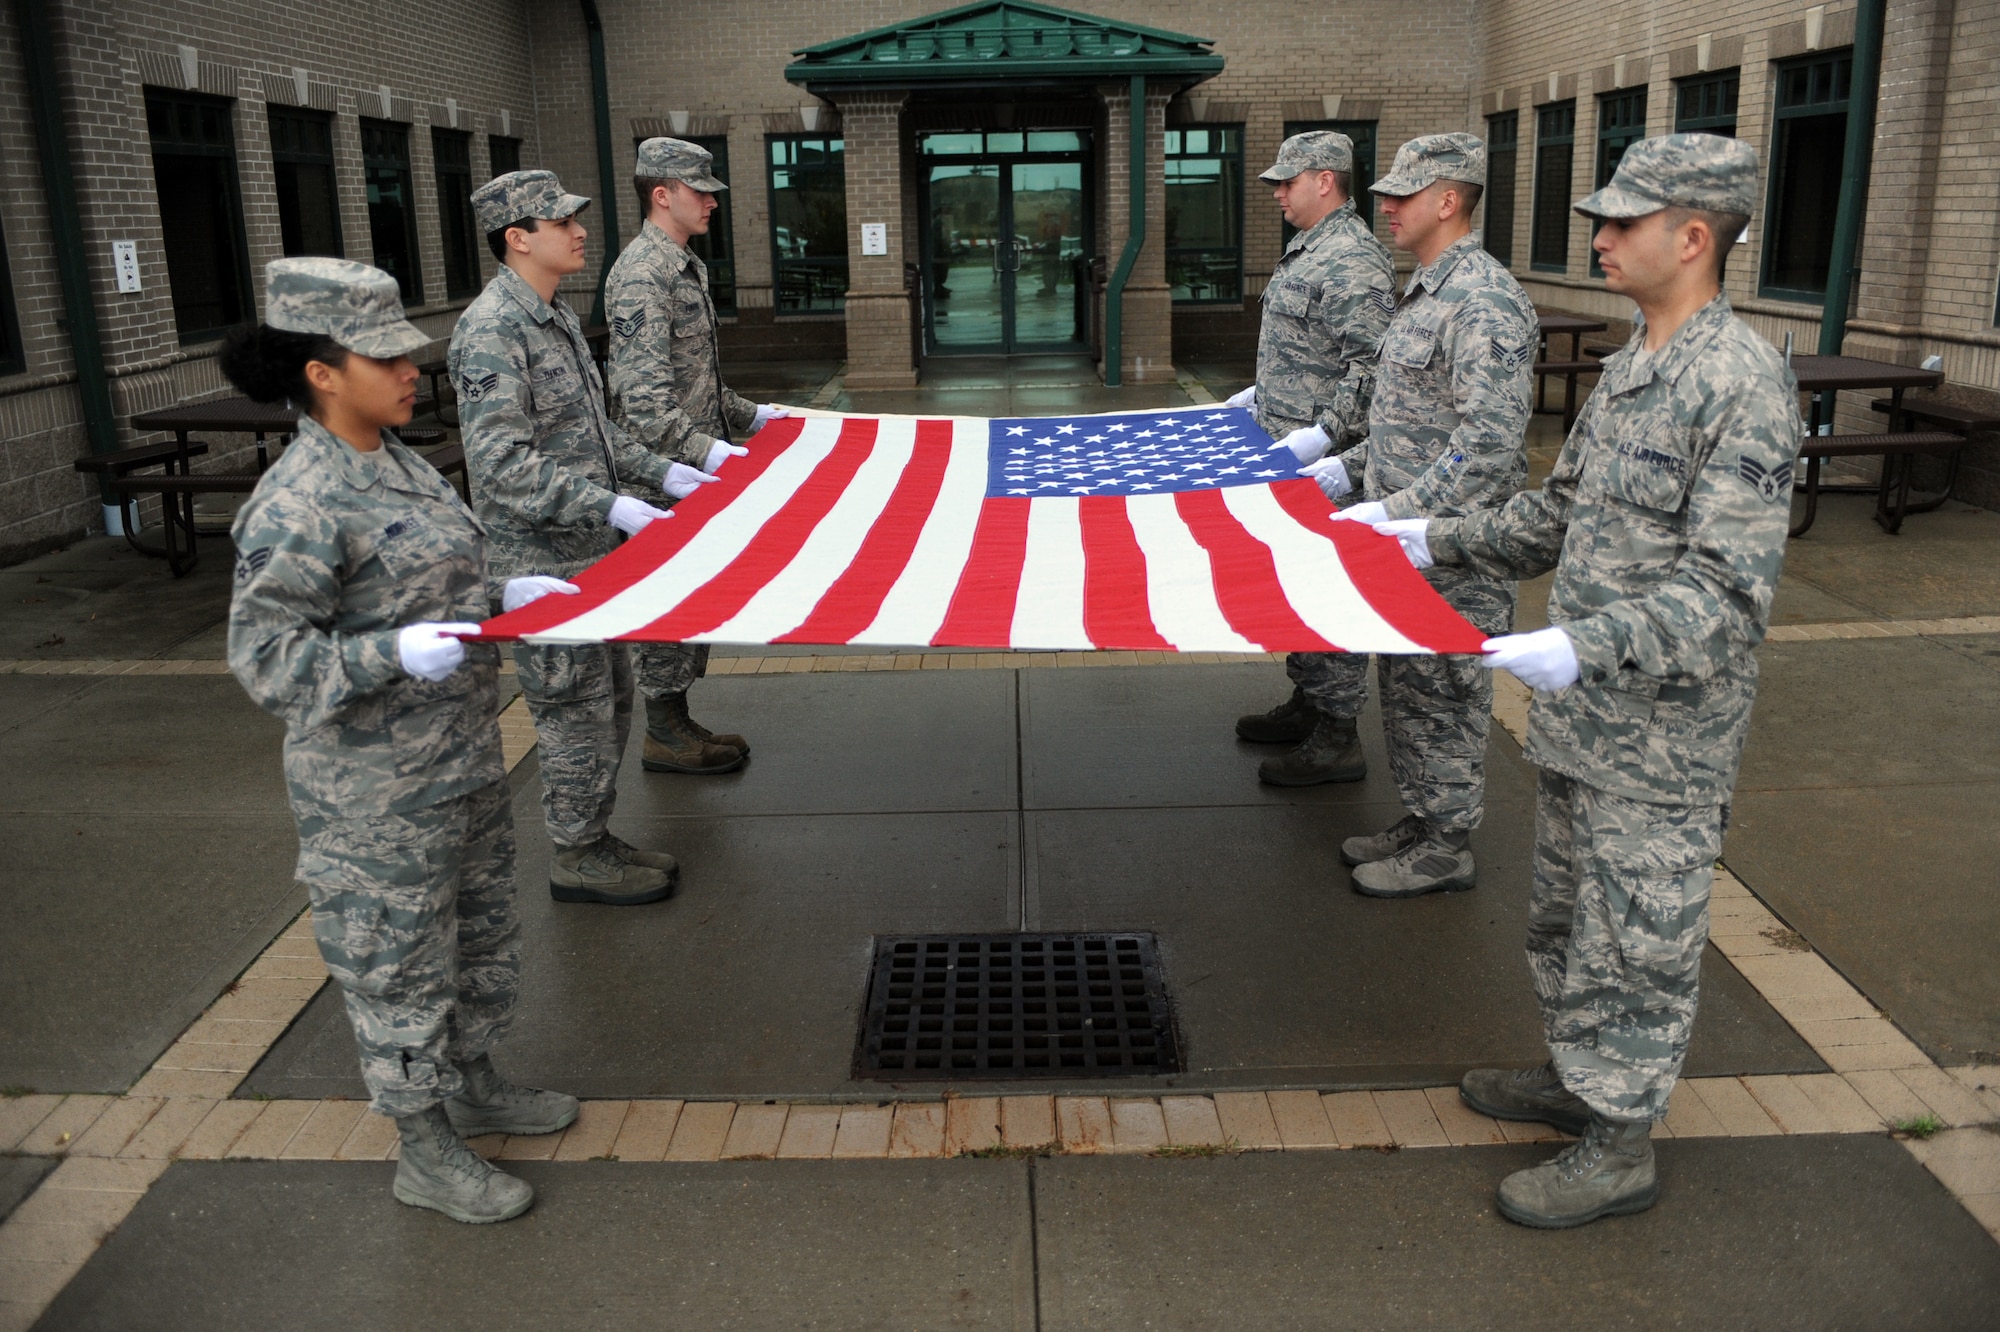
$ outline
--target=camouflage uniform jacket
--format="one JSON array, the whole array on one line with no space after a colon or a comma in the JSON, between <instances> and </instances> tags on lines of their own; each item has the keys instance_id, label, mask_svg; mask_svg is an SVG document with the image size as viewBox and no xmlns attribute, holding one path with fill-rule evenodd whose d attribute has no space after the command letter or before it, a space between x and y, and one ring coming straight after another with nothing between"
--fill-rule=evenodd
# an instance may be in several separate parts
<instances>
[{"instance_id":1,"label":"camouflage uniform jacket","mask_svg":"<svg viewBox=\"0 0 2000 1332\"><path fill-rule=\"evenodd\" d=\"M482 528L444 478L385 434L384 446L403 467L360 454L303 416L293 442L260 481L232 527L238 554L228 632L228 660L233 673L257 704L285 720L284 767L294 811L326 817L408 813L504 780L498 727L497 648L468 643L466 664L440 683L407 675L398 661L397 630L416 622L481 621L488 613Z\"/></svg>"},{"instance_id":2,"label":"camouflage uniform jacket","mask_svg":"<svg viewBox=\"0 0 2000 1332\"><path fill-rule=\"evenodd\" d=\"M447 352L475 509L491 535L492 592L497 597L503 580L526 574L572 575L613 551L620 534L605 521L616 494L636 480L658 488L669 464L636 444L606 413L602 381L573 310L560 296L548 303L512 269L504 267L458 321Z\"/></svg>"},{"instance_id":3,"label":"camouflage uniform jacket","mask_svg":"<svg viewBox=\"0 0 2000 1332\"><path fill-rule=\"evenodd\" d=\"M721 377L716 319L704 262L649 220L614 264L607 279L605 299L610 332L608 371L613 419L643 445L664 458L702 469L716 439L732 440L750 431L757 406L726 387Z\"/></svg>"},{"instance_id":4,"label":"camouflage uniform jacket","mask_svg":"<svg viewBox=\"0 0 2000 1332\"><path fill-rule=\"evenodd\" d=\"M1380 346L1366 440L1342 456L1346 469L1365 499L1383 502L1390 518L1455 515L1505 502L1526 481L1525 429L1531 409L1533 356L1540 336L1532 302L1507 270L1468 236L1451 244L1430 264L1415 271Z\"/></svg>"},{"instance_id":5,"label":"camouflage uniform jacket","mask_svg":"<svg viewBox=\"0 0 2000 1332\"><path fill-rule=\"evenodd\" d=\"M1542 490L1518 495L1502 508L1429 524L1430 543L1437 560L1527 579L1555 567L1548 615L1574 642L1582 673L1576 686L1534 697L1528 751L1530 761L1616 795L1669 806L1725 803L1733 792L1758 675L1754 649L1764 636L1783 561L1794 463L1802 440L1795 379L1772 346L1733 316L1727 297L1718 295L1651 357L1641 358L1644 330L1611 359Z\"/></svg>"},{"instance_id":6,"label":"camouflage uniform jacket","mask_svg":"<svg viewBox=\"0 0 2000 1332\"><path fill-rule=\"evenodd\" d=\"M1338 451L1366 432L1370 390L1379 342L1395 305L1393 261L1387 248L1370 232L1350 199L1311 228L1292 237L1264 292L1256 374L1258 423L1276 438L1313 423L1322 426Z\"/></svg>"}]
</instances>

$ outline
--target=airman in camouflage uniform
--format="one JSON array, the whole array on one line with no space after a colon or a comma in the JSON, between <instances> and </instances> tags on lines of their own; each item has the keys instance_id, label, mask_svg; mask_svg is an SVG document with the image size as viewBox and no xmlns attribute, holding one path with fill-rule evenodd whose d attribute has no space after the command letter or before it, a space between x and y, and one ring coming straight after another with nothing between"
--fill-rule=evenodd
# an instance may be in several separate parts
<instances>
[{"instance_id":1,"label":"airman in camouflage uniform","mask_svg":"<svg viewBox=\"0 0 2000 1332\"><path fill-rule=\"evenodd\" d=\"M1293 234L1264 291L1255 388L1229 401L1248 406L1267 433L1291 445L1302 463L1316 463L1330 450L1342 450L1365 436L1378 345L1395 305L1395 269L1388 249L1373 235L1348 194L1353 166L1352 140L1339 132L1315 131L1292 136L1281 145L1275 164L1259 176L1274 185L1285 207L1298 207L1287 195L1299 177L1335 172L1337 206ZM1302 764L1291 756L1261 765L1262 779L1288 786L1361 779L1367 771L1353 733L1360 706L1348 677L1357 659L1326 653L1292 653L1285 664L1295 688L1292 697L1271 712L1239 718L1237 735L1252 742L1301 744L1321 730L1334 737L1335 762Z\"/></svg>"},{"instance_id":2,"label":"airman in camouflage uniform","mask_svg":"<svg viewBox=\"0 0 2000 1332\"><path fill-rule=\"evenodd\" d=\"M519 927L514 898L515 843L498 727L497 650L476 643L443 651L462 665L415 674L404 646L403 632L475 627L489 606L482 528L449 484L384 428L371 449L345 441L304 413L289 448L263 477L234 524L238 557L227 640L230 668L255 701L285 721L284 770L301 841L297 874L309 890L315 934L330 975L343 991L375 1112L398 1119L406 1145L396 1194L466 1220L493 1220L525 1210L533 1192L474 1158L452 1135L454 1122L523 1133L555 1131L575 1118L575 1099L502 1084L488 1056L510 1027L519 985ZM393 277L345 259L305 258L276 260L268 269L268 328L323 339L417 377L407 355L431 340L404 320Z\"/></svg>"},{"instance_id":3,"label":"airman in camouflage uniform","mask_svg":"<svg viewBox=\"0 0 2000 1332\"><path fill-rule=\"evenodd\" d=\"M1532 361L1539 334L1534 307L1520 286L1469 230L1472 205L1465 187L1484 189L1485 145L1469 133L1424 136L1401 147L1390 174L1375 183L1400 244L1437 247L1411 277L1382 343L1367 439L1341 457L1349 474L1361 478L1364 503L1349 512L1366 515L1462 514L1504 503L1526 480L1525 430L1531 409ZM1342 849L1358 892L1387 898L1472 888L1477 877L1468 838L1483 816L1484 756L1492 699L1491 680L1476 657L1460 655L1378 657L1377 668L1391 767L1407 815L1380 835L1348 839ZM1514 582L1463 569L1432 569L1425 574L1446 602L1490 635L1512 627ZM1354 660L1349 705L1358 709L1365 692L1365 662ZM1440 196L1457 190L1458 211L1438 223Z\"/></svg>"},{"instance_id":4,"label":"airman in camouflage uniform","mask_svg":"<svg viewBox=\"0 0 2000 1332\"><path fill-rule=\"evenodd\" d=\"M1490 1113L1547 1121L1587 1135L1558 1161L1512 1177L1501 1187L1502 1212L1533 1225L1567 1225L1651 1205L1656 1186L1647 1128L1664 1114L1693 1029L1711 881L1749 723L1762 641L1783 562L1793 467L1802 436L1795 380L1779 353L1733 314L1709 251L1682 261L1679 289L1623 261L1643 244L1670 256L1699 223L1720 256L1747 221L1758 194L1755 150L1737 140L1675 134L1632 145L1609 186L1575 205L1601 225L1596 239L1612 290L1685 320L1654 340L1642 316L1629 344L1610 359L1544 487L1497 508L1429 521L1422 540L1438 563L1518 579L1555 569L1547 629L1489 643L1490 658L1536 684L1525 753L1541 772L1528 955L1553 1060L1524 1074L1475 1069L1461 1086L1467 1100Z\"/></svg>"},{"instance_id":5,"label":"airman in camouflage uniform","mask_svg":"<svg viewBox=\"0 0 2000 1332\"><path fill-rule=\"evenodd\" d=\"M454 328L448 355L475 510L489 530L494 578L532 571L568 578L617 548L614 508L637 484L661 489L670 463L641 446L607 416L603 384L575 312L553 288L561 270L538 269L535 254L502 248L507 260ZM667 897L677 870L670 855L636 850L609 833L617 773L630 732L634 680L628 650L622 643L569 646L516 645L517 674L536 728L546 823L557 853L551 872L551 892L560 900L629 904ZM570 271L582 268L581 229L572 221L590 200L567 194L551 171L520 171L498 177L475 190L471 200L482 232L512 236L524 221L576 236ZM546 298L528 279L532 275L548 283Z\"/></svg>"},{"instance_id":6,"label":"airman in camouflage uniform","mask_svg":"<svg viewBox=\"0 0 2000 1332\"><path fill-rule=\"evenodd\" d=\"M641 444L667 460L712 476L736 451L732 441L755 432L773 413L731 391L721 377L716 319L703 260L665 227L704 235L713 196L729 187L713 175L713 155L694 143L659 136L640 143L634 173L646 218L640 234L625 248L608 275L604 294L610 331L608 374L613 419ZM707 644L642 644L632 648L638 690L646 701L648 721L643 763L648 770L700 774L728 773L742 766L749 747L740 735L712 733L689 717L687 691L705 673ZM686 192L680 203L686 217L654 200L657 189ZM674 500L663 491L637 492L652 503L670 505Z\"/></svg>"}]
</instances>

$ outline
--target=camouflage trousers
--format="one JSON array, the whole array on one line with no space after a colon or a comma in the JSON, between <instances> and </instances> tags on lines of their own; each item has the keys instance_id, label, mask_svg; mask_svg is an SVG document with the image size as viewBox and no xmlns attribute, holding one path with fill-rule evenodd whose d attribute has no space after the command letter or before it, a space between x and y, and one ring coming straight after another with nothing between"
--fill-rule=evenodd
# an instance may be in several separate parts
<instances>
[{"instance_id":1,"label":"camouflage trousers","mask_svg":"<svg viewBox=\"0 0 2000 1332\"><path fill-rule=\"evenodd\" d=\"M694 681L705 676L709 655L709 644L667 643L631 644L630 649L638 692L649 700L686 693Z\"/></svg>"},{"instance_id":2,"label":"camouflage trousers","mask_svg":"<svg viewBox=\"0 0 2000 1332\"><path fill-rule=\"evenodd\" d=\"M457 1094L464 1085L455 1065L488 1053L506 1034L514 1012L519 977L519 923L515 906L515 845L509 787L502 782L412 813L336 818L301 816L298 876L308 888L317 943L329 973L342 990L374 1111L392 1117L418 1113Z\"/></svg>"},{"instance_id":3,"label":"camouflage trousers","mask_svg":"<svg viewBox=\"0 0 2000 1332\"><path fill-rule=\"evenodd\" d=\"M1383 655L1375 658L1391 770L1405 809L1444 831L1467 831L1478 826L1483 814L1484 760L1492 701L1492 674L1472 655ZM1369 656L1361 654L1297 653L1287 656L1287 674L1316 709L1342 719L1358 716L1366 702ZM1511 632L1517 584L1456 569L1431 569L1425 575L1452 607L1489 636Z\"/></svg>"},{"instance_id":4,"label":"camouflage trousers","mask_svg":"<svg viewBox=\"0 0 2000 1332\"><path fill-rule=\"evenodd\" d=\"M631 660L626 645L607 643L567 646L537 646L521 643L514 648L518 678L536 729L545 818L549 834L558 849L590 845L603 838L616 803L616 779L630 734L634 704L634 680Z\"/></svg>"},{"instance_id":5,"label":"camouflage trousers","mask_svg":"<svg viewBox=\"0 0 2000 1332\"><path fill-rule=\"evenodd\" d=\"M1661 1119L1686 1054L1697 1007L1700 958L1708 936L1710 887L1727 817L1727 806L1663 806L1617 797L1546 769L1539 776L1533 877L1527 943L1529 965L1556 1069L1566 1086L1602 1117L1623 1123Z\"/></svg>"}]
</instances>

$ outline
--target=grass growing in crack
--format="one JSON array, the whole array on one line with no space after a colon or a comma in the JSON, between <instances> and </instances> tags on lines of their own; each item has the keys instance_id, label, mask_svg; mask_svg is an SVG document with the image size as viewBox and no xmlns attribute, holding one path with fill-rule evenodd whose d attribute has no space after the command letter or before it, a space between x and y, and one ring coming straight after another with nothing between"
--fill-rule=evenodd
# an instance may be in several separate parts
<instances>
[{"instance_id":1,"label":"grass growing in crack","mask_svg":"<svg viewBox=\"0 0 2000 1332\"><path fill-rule=\"evenodd\" d=\"M1241 1149L1237 1141L1233 1139L1223 1144L1170 1144L1155 1149L1148 1154L1156 1158L1173 1159L1208 1158L1239 1154Z\"/></svg>"},{"instance_id":2,"label":"grass growing in crack","mask_svg":"<svg viewBox=\"0 0 2000 1332\"><path fill-rule=\"evenodd\" d=\"M1053 1156L1061 1151L1059 1144L1053 1142L1029 1146L994 1145L975 1149L965 1149L958 1154L961 1159L1023 1159Z\"/></svg>"},{"instance_id":3,"label":"grass growing in crack","mask_svg":"<svg viewBox=\"0 0 2000 1332\"><path fill-rule=\"evenodd\" d=\"M1897 1133L1922 1140L1930 1137L1943 1130L1947 1126L1936 1114L1927 1112L1925 1114L1898 1120L1892 1126Z\"/></svg>"},{"instance_id":4,"label":"grass growing in crack","mask_svg":"<svg viewBox=\"0 0 2000 1332\"><path fill-rule=\"evenodd\" d=\"M1783 951L1792 952L1811 952L1811 946L1805 938L1794 930L1781 925L1764 929L1759 936Z\"/></svg>"},{"instance_id":5,"label":"grass growing in crack","mask_svg":"<svg viewBox=\"0 0 2000 1332\"><path fill-rule=\"evenodd\" d=\"M35 1089L29 1086L16 1084L0 1087L0 1098L11 1099L16 1099L33 1094Z\"/></svg>"}]
</instances>

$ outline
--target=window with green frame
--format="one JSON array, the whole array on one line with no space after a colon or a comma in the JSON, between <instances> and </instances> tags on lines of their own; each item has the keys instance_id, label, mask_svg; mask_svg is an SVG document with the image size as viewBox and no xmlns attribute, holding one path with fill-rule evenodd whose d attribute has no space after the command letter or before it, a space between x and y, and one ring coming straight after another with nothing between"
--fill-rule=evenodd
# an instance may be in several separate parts
<instances>
[{"instance_id":1,"label":"window with green frame","mask_svg":"<svg viewBox=\"0 0 2000 1332\"><path fill-rule=\"evenodd\" d=\"M1609 184L1626 149L1646 136L1647 91L1643 86L1599 95L1598 102L1597 157L1594 189L1601 189ZM1590 253L1590 271L1595 277L1603 275L1594 247Z\"/></svg>"},{"instance_id":2,"label":"window with green frame","mask_svg":"<svg viewBox=\"0 0 2000 1332\"><path fill-rule=\"evenodd\" d=\"M770 190L775 312L780 315L842 311L849 277L844 172L844 140L822 135L788 134L769 136L767 152L768 180Z\"/></svg>"},{"instance_id":3,"label":"window with green frame","mask_svg":"<svg viewBox=\"0 0 2000 1332\"><path fill-rule=\"evenodd\" d=\"M1763 271L1760 294L1781 299L1818 300L1824 296L1831 260L1836 201L1841 185L1851 77L1851 51L1843 50L1777 64L1769 203L1766 216Z\"/></svg>"},{"instance_id":4,"label":"window with green frame","mask_svg":"<svg viewBox=\"0 0 2000 1332\"><path fill-rule=\"evenodd\" d=\"M1514 249L1515 189L1518 166L1518 111L1506 111L1486 117L1488 159L1487 184L1483 199L1485 210L1482 233L1483 248L1503 264L1512 263Z\"/></svg>"},{"instance_id":5,"label":"window with green frame","mask_svg":"<svg viewBox=\"0 0 2000 1332\"><path fill-rule=\"evenodd\" d=\"M363 118L360 122L367 204L374 264L396 278L405 306L422 305L423 295L408 129L407 125Z\"/></svg>"},{"instance_id":6,"label":"window with green frame","mask_svg":"<svg viewBox=\"0 0 2000 1332\"><path fill-rule=\"evenodd\" d=\"M1165 131L1166 267L1173 301L1178 304L1239 303L1243 293L1242 229L1244 180L1241 125L1173 127Z\"/></svg>"},{"instance_id":7,"label":"window with green frame","mask_svg":"<svg viewBox=\"0 0 2000 1332\"><path fill-rule=\"evenodd\" d=\"M1531 268L1537 271L1566 272L1569 223L1571 213L1576 103L1572 100L1536 107L1536 160L1531 222Z\"/></svg>"},{"instance_id":8,"label":"window with green frame","mask_svg":"<svg viewBox=\"0 0 2000 1332\"><path fill-rule=\"evenodd\" d=\"M471 133L433 127L432 138L447 296L452 299L474 296L480 289L481 277L475 219L470 200L473 186L471 176Z\"/></svg>"},{"instance_id":9,"label":"window with green frame","mask_svg":"<svg viewBox=\"0 0 2000 1332\"><path fill-rule=\"evenodd\" d=\"M711 215L708 233L691 238L689 249L702 259L708 271L711 299L719 315L737 314L731 193L726 190L717 194L718 205ZM725 185L730 184L727 136L690 136L686 141L707 149L713 158L713 174ZM635 136L635 149L644 139Z\"/></svg>"},{"instance_id":10,"label":"window with green frame","mask_svg":"<svg viewBox=\"0 0 2000 1332\"><path fill-rule=\"evenodd\" d=\"M232 104L228 99L149 88L145 95L151 151L172 302L180 341L191 342L214 338L251 316L250 283L233 137Z\"/></svg>"},{"instance_id":11,"label":"window with green frame","mask_svg":"<svg viewBox=\"0 0 2000 1332\"><path fill-rule=\"evenodd\" d=\"M1740 70L1728 69L1684 78L1675 82L1675 133L1703 132L1730 137L1736 136Z\"/></svg>"},{"instance_id":12,"label":"window with green frame","mask_svg":"<svg viewBox=\"0 0 2000 1332\"><path fill-rule=\"evenodd\" d=\"M332 144L332 113L271 104L268 115L283 254L287 256L343 256Z\"/></svg>"},{"instance_id":13,"label":"window with green frame","mask_svg":"<svg viewBox=\"0 0 2000 1332\"><path fill-rule=\"evenodd\" d=\"M1351 175L1354 202L1361 219L1372 228L1374 223L1375 197L1368 188L1376 180L1377 121L1329 120L1325 121L1287 121L1284 126L1285 137L1314 130L1329 130L1347 134L1353 145L1354 168ZM1282 243L1287 245L1297 230L1288 223L1282 223Z\"/></svg>"}]
</instances>

